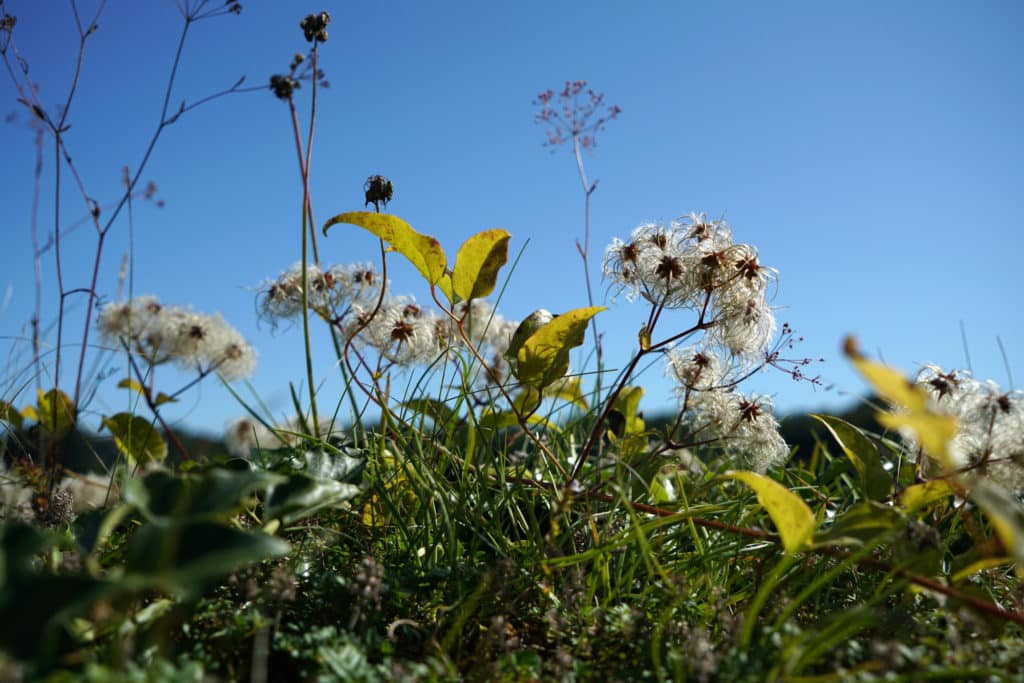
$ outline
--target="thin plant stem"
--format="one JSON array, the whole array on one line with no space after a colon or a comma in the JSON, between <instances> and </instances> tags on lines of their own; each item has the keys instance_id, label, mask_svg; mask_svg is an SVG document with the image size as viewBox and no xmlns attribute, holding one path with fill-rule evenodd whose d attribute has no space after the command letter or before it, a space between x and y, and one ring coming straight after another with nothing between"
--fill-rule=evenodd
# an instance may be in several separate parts
<instances>
[{"instance_id":1,"label":"thin plant stem","mask_svg":"<svg viewBox=\"0 0 1024 683\"><path fill-rule=\"evenodd\" d=\"M588 303L593 308L594 302L589 262L591 227L591 198L597 187L597 183L590 184L586 174L579 135L574 132L573 137L573 151L584 196L584 241L582 247L577 240L577 248L582 259ZM598 373L597 372L595 393L600 396L603 362L603 355L601 338L596 323L596 318L591 318L591 327L594 338Z\"/></svg>"},{"instance_id":2,"label":"thin plant stem","mask_svg":"<svg viewBox=\"0 0 1024 683\"><path fill-rule=\"evenodd\" d=\"M308 276L309 260L309 242L312 243L313 259L316 264L320 263L315 233L311 203L310 180L310 167L316 112L316 92L318 53L318 42L314 39L312 52L313 68L313 89L308 136L304 155L297 112L292 94L288 98L300 169L303 181L301 266L302 270L302 321L304 344L306 378L309 394L313 436L319 438L319 424L312 356L308 303L309 280Z\"/></svg>"}]
</instances>

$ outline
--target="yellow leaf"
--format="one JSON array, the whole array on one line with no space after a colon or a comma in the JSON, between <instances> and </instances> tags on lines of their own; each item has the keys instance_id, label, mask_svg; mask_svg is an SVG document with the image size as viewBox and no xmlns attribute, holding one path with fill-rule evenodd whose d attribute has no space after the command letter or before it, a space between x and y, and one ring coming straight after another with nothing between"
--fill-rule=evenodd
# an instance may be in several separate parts
<instances>
[{"instance_id":1,"label":"yellow leaf","mask_svg":"<svg viewBox=\"0 0 1024 683\"><path fill-rule=\"evenodd\" d=\"M949 471L957 469L949 452L948 443L956 435L958 427L955 418L934 412L929 407L929 395L925 389L913 383L898 370L870 360L860 354L852 338L847 338L845 345L846 352L851 361L877 393L892 404L902 408L901 412L879 413L879 420L885 426L892 429L908 429L929 455L939 461Z\"/></svg>"},{"instance_id":2,"label":"yellow leaf","mask_svg":"<svg viewBox=\"0 0 1024 683\"><path fill-rule=\"evenodd\" d=\"M117 383L118 388L129 388L141 396L145 396L146 392L143 386L136 380L129 377L126 377Z\"/></svg>"},{"instance_id":3,"label":"yellow leaf","mask_svg":"<svg viewBox=\"0 0 1024 683\"><path fill-rule=\"evenodd\" d=\"M535 386L545 386L562 377L568 369L568 354L571 349L583 343L587 325L590 319L606 308L594 306L576 309L555 317L531 334L523 343L517 354L516 375L521 382Z\"/></svg>"},{"instance_id":4,"label":"yellow leaf","mask_svg":"<svg viewBox=\"0 0 1024 683\"><path fill-rule=\"evenodd\" d=\"M754 490L759 502L767 511L780 535L784 549L788 553L798 552L806 548L815 530L816 522L813 512L801 498L773 479L750 471L728 471L721 476L741 481Z\"/></svg>"},{"instance_id":5,"label":"yellow leaf","mask_svg":"<svg viewBox=\"0 0 1024 683\"><path fill-rule=\"evenodd\" d=\"M451 278L454 293L465 300L487 297L495 288L498 272L507 261L510 235L507 231L500 229L491 229L473 235L460 247Z\"/></svg>"},{"instance_id":6,"label":"yellow leaf","mask_svg":"<svg viewBox=\"0 0 1024 683\"><path fill-rule=\"evenodd\" d=\"M446 271L438 281L436 285L442 292L450 303L455 303L456 299L452 281L452 276L450 272Z\"/></svg>"},{"instance_id":7,"label":"yellow leaf","mask_svg":"<svg viewBox=\"0 0 1024 683\"><path fill-rule=\"evenodd\" d=\"M109 430L113 436L117 448L128 460L132 464L145 464L151 462L161 462L166 458L168 451L168 446L162 435L155 429L151 423L137 416L124 412L103 418L102 426Z\"/></svg>"},{"instance_id":8,"label":"yellow leaf","mask_svg":"<svg viewBox=\"0 0 1024 683\"><path fill-rule=\"evenodd\" d=\"M956 436L958 428L956 419L951 416L928 412L912 412L910 413L879 413L878 418L880 423L887 428L898 430L907 429L911 431L926 453L939 461L947 471L956 470L957 464L952 460L949 450L948 443Z\"/></svg>"},{"instance_id":9,"label":"yellow leaf","mask_svg":"<svg viewBox=\"0 0 1024 683\"><path fill-rule=\"evenodd\" d=\"M16 429L20 429L23 423L23 416L14 405L5 401L0 401L0 421L4 421L9 423Z\"/></svg>"},{"instance_id":10,"label":"yellow leaf","mask_svg":"<svg viewBox=\"0 0 1024 683\"><path fill-rule=\"evenodd\" d=\"M27 407L23 412L26 416L37 420L41 428L55 438L59 439L63 437L75 426L77 418L75 406L71 398L61 390L53 389L45 392L40 389L38 393L38 401L37 406L30 415Z\"/></svg>"},{"instance_id":11,"label":"yellow leaf","mask_svg":"<svg viewBox=\"0 0 1024 683\"><path fill-rule=\"evenodd\" d=\"M348 223L362 227L386 242L410 261L431 285L436 285L446 273L447 264L445 254L438 241L433 237L416 232L409 224L395 215L358 211L340 214L328 219L322 229L325 236L330 227L339 223Z\"/></svg>"},{"instance_id":12,"label":"yellow leaf","mask_svg":"<svg viewBox=\"0 0 1024 683\"><path fill-rule=\"evenodd\" d=\"M909 486L900 493L898 499L899 504L908 512L912 513L922 509L932 503L954 494L956 491L949 481L941 479L937 479Z\"/></svg>"}]
</instances>

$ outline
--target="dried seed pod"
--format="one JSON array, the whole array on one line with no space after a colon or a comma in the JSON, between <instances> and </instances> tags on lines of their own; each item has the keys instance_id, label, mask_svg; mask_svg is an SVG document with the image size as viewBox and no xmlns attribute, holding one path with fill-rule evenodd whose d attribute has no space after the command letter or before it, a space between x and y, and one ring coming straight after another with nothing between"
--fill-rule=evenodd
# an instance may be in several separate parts
<instances>
[{"instance_id":1,"label":"dried seed pod","mask_svg":"<svg viewBox=\"0 0 1024 683\"><path fill-rule=\"evenodd\" d=\"M368 178L364 185L365 195L365 207L372 203L375 205L375 210L379 211L381 203L386 208L387 203L392 199L394 190L392 182L382 175L373 175Z\"/></svg>"}]
</instances>

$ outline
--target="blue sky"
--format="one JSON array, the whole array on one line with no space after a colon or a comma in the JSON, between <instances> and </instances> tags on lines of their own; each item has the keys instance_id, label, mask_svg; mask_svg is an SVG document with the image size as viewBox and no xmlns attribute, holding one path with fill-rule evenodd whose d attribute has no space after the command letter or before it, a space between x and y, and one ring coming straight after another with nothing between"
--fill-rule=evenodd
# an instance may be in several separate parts
<instances>
[{"instance_id":1,"label":"blue sky","mask_svg":"<svg viewBox=\"0 0 1024 683\"><path fill-rule=\"evenodd\" d=\"M441 240L451 257L469 234L496 226L510 230L514 252L529 241L499 310L520 319L538 306L561 311L587 304L574 240L582 235L582 195L569 150L543 148L544 131L533 123L537 93L582 78L623 109L586 160L589 176L601 182L593 198L592 263L599 264L604 246L642 223L700 211L730 221L737 239L758 246L762 262L779 269L778 316L806 338L797 355L826 359L810 368L828 386L816 388L771 371L752 380L748 389L773 394L780 411L844 406L865 390L838 351L842 336L854 332L866 350L910 372L925 361L958 368L966 364L960 329L964 325L974 375L1011 385L996 339L1004 342L1011 372L1022 381L1024 324L1016 306L1024 195L1024 59L1017 48L1024 25L1024 6L1013 2L780 2L287 3L246 1L242 14L201 22L191 28L172 102L194 101L247 76L247 85L262 85L308 47L297 24L306 13L327 9L333 17L321 56L331 88L321 91L311 182L316 220L361 207L364 178L382 172L396 184L390 211ZM227 96L192 111L164 131L143 178L157 183L164 208L138 203L133 212L136 291L208 312L219 311L255 345L262 360L252 384L275 416L290 412L288 383L303 380L302 333L296 328L270 329L256 317L255 288L299 259L300 182L287 106L265 91ZM123 165L136 168L156 123L182 20L173 1L108 2L88 46L66 140L90 194L107 203L116 197ZM22 383L28 346L20 340L34 305L30 212L36 151L27 116L7 75L0 79L0 113L17 115L0 129L4 248L0 252L0 331L7 366L2 389L21 406L31 398ZM18 18L14 37L51 112L66 98L78 41L67 3L7 0L7 11ZM178 423L216 432L242 410L211 380L168 413ZM625 365L647 311L621 300L599 318L610 366ZM340 225L320 244L325 262L375 260L376 239ZM95 231L86 223L65 240L69 286L86 286L95 246ZM129 247L128 221L120 220L106 243L99 290L113 296L122 255ZM53 150L46 140L39 225L42 235L53 231ZM672 405L671 387L656 366L643 376L648 413ZM114 374L105 380L84 422L125 406ZM393 290L430 299L411 267L393 260ZM56 320L53 253L44 257L44 324ZM64 228L85 214L82 198L68 183L61 206ZM331 375L333 355L321 338L316 350L318 379ZM187 379L172 369L159 376L168 391ZM308 84L298 93L301 112L308 113ZM92 16L98 3L82 1L81 15ZM333 402L338 388L328 382L322 395Z\"/></svg>"}]
</instances>

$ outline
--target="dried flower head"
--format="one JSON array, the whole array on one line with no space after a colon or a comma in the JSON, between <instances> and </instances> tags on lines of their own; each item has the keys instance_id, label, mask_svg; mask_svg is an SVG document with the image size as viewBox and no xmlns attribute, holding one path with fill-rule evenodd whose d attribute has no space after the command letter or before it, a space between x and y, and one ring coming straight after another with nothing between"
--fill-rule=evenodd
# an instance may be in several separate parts
<instances>
[{"instance_id":1,"label":"dried flower head","mask_svg":"<svg viewBox=\"0 0 1024 683\"><path fill-rule=\"evenodd\" d=\"M957 420L959 430L950 445L952 453L966 472L984 476L1015 492L1024 490L1024 392L1016 391L1004 392L994 381L978 381L966 370L954 370L947 372L935 365L926 365L918 374L917 383L930 392L935 410L954 416Z\"/></svg>"},{"instance_id":2,"label":"dried flower head","mask_svg":"<svg viewBox=\"0 0 1024 683\"><path fill-rule=\"evenodd\" d=\"M112 302L102 308L97 323L101 336L113 345L124 347L146 359L152 365L172 362L185 369L198 371L203 374L215 371L230 382L251 375L255 368L256 353L239 332L218 315L199 314L180 306L164 306L154 297L136 297L128 302Z\"/></svg>"},{"instance_id":3,"label":"dried flower head","mask_svg":"<svg viewBox=\"0 0 1024 683\"><path fill-rule=\"evenodd\" d=\"M382 204L386 208L388 202L392 199L394 191L393 183L388 179L382 175L373 175L368 178L364 184L365 198L365 207L372 203L379 213Z\"/></svg>"},{"instance_id":4,"label":"dried flower head","mask_svg":"<svg viewBox=\"0 0 1024 683\"><path fill-rule=\"evenodd\" d=\"M299 24L302 29L307 42L326 42L328 36L326 27L330 21L330 15L326 12L319 12L321 13L307 15Z\"/></svg>"},{"instance_id":5,"label":"dried flower head","mask_svg":"<svg viewBox=\"0 0 1024 683\"><path fill-rule=\"evenodd\" d=\"M291 75L286 75L274 74L270 80L270 88L279 99L286 100L292 97L294 90L298 89L300 85L296 79Z\"/></svg>"}]
</instances>

